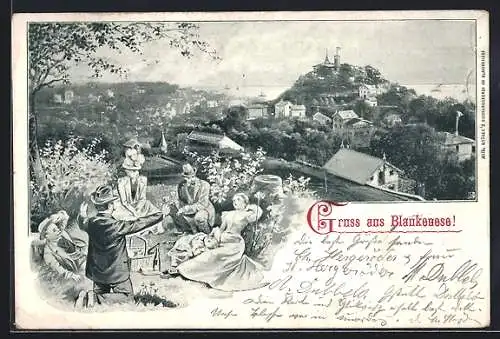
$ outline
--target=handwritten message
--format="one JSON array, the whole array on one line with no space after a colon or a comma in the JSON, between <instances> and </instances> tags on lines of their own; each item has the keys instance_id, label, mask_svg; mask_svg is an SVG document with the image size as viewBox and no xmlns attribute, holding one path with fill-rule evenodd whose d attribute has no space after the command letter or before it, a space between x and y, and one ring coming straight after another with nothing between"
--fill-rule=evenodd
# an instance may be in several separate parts
<instances>
[{"instance_id":1,"label":"handwritten message","mask_svg":"<svg viewBox=\"0 0 500 339\"><path fill-rule=\"evenodd\" d=\"M451 244L443 246L435 242L438 238L425 234L328 234L321 236L305 231L293 244L290 254L280 267L280 275L275 277L267 286L244 298L233 308L214 307L210 312L213 317L229 319L241 318L264 321L270 325L292 320L307 323L335 324L341 327L410 327L425 324L429 327L463 327L480 325L483 312L488 306L485 293L481 290L479 282L486 269L467 256L461 248Z\"/></svg>"}]
</instances>

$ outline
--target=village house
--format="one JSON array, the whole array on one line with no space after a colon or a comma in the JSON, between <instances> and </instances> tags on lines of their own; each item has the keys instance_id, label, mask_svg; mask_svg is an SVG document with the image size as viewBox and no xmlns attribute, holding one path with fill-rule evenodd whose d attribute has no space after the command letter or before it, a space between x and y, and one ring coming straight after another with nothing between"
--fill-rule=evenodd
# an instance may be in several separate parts
<instances>
[{"instance_id":1,"label":"village house","mask_svg":"<svg viewBox=\"0 0 500 339\"><path fill-rule=\"evenodd\" d=\"M325 125L329 125L332 123L332 119L329 117L319 112L318 112L314 114L312 118L313 120Z\"/></svg>"},{"instance_id":2,"label":"village house","mask_svg":"<svg viewBox=\"0 0 500 339\"><path fill-rule=\"evenodd\" d=\"M359 118L359 116L352 110L342 110L335 112L335 113L332 118L333 120L333 127L338 129L343 128L345 123L350 120L355 118Z\"/></svg>"},{"instance_id":3,"label":"village house","mask_svg":"<svg viewBox=\"0 0 500 339\"><path fill-rule=\"evenodd\" d=\"M66 90L64 94L64 103L67 104L71 104L73 101L75 97L74 92L71 90Z\"/></svg>"},{"instance_id":4,"label":"village house","mask_svg":"<svg viewBox=\"0 0 500 339\"><path fill-rule=\"evenodd\" d=\"M303 105L292 105L290 109L290 116L293 117L304 118L306 115L306 107Z\"/></svg>"},{"instance_id":5,"label":"village house","mask_svg":"<svg viewBox=\"0 0 500 339\"><path fill-rule=\"evenodd\" d=\"M373 85L361 84L358 89L358 92L359 98L364 99L374 98L378 95L385 93L388 89L387 84L375 85Z\"/></svg>"},{"instance_id":6,"label":"village house","mask_svg":"<svg viewBox=\"0 0 500 339\"><path fill-rule=\"evenodd\" d=\"M279 102L275 104L275 117L278 118L288 117L291 115L291 111L292 103L288 101L286 101L280 100Z\"/></svg>"},{"instance_id":7,"label":"village house","mask_svg":"<svg viewBox=\"0 0 500 339\"><path fill-rule=\"evenodd\" d=\"M364 99L375 97L377 94L377 90L376 86L372 85L361 84L358 90L359 98Z\"/></svg>"},{"instance_id":8,"label":"village house","mask_svg":"<svg viewBox=\"0 0 500 339\"><path fill-rule=\"evenodd\" d=\"M91 93L91 94L88 95L88 101L92 103L99 102L100 102L102 97L99 95L100 96Z\"/></svg>"},{"instance_id":9,"label":"village house","mask_svg":"<svg viewBox=\"0 0 500 339\"><path fill-rule=\"evenodd\" d=\"M400 115L398 114L390 114L386 116L383 121L386 126L389 127L393 127L398 125L402 125L402 120Z\"/></svg>"},{"instance_id":10,"label":"village house","mask_svg":"<svg viewBox=\"0 0 500 339\"><path fill-rule=\"evenodd\" d=\"M218 107L218 102L215 100L207 100L206 104L208 108L214 108Z\"/></svg>"},{"instance_id":11,"label":"village house","mask_svg":"<svg viewBox=\"0 0 500 339\"><path fill-rule=\"evenodd\" d=\"M267 117L267 112L268 108L267 105L260 103L255 103L248 106L247 105L248 116L247 120L253 120L259 118L263 118Z\"/></svg>"},{"instance_id":12,"label":"village house","mask_svg":"<svg viewBox=\"0 0 500 339\"><path fill-rule=\"evenodd\" d=\"M53 99L54 103L59 104L63 102L62 95L60 94L54 94Z\"/></svg>"},{"instance_id":13,"label":"village house","mask_svg":"<svg viewBox=\"0 0 500 339\"><path fill-rule=\"evenodd\" d=\"M357 117L359 118L353 118L345 122L341 130L343 138L347 140L352 146L361 147L369 147L370 145L371 138L375 130L373 122Z\"/></svg>"},{"instance_id":14,"label":"village house","mask_svg":"<svg viewBox=\"0 0 500 339\"><path fill-rule=\"evenodd\" d=\"M53 99L54 103L60 104L62 103L67 104L71 104L75 98L75 95L73 91L71 90L67 90L62 94L58 93L54 94Z\"/></svg>"},{"instance_id":15,"label":"village house","mask_svg":"<svg viewBox=\"0 0 500 339\"><path fill-rule=\"evenodd\" d=\"M371 97L364 99L364 101L367 105L371 107L375 107L378 106L378 102L376 98L374 97Z\"/></svg>"},{"instance_id":16,"label":"village house","mask_svg":"<svg viewBox=\"0 0 500 339\"><path fill-rule=\"evenodd\" d=\"M362 153L346 148L342 148L322 167L326 172L361 185L365 185L392 190L398 191L399 187L400 177L403 173L400 169L386 161L384 154L383 159Z\"/></svg>"},{"instance_id":17,"label":"village house","mask_svg":"<svg viewBox=\"0 0 500 339\"><path fill-rule=\"evenodd\" d=\"M235 151L240 152L244 150L244 148L226 136L217 134L197 131L193 131L188 135L187 135L185 143L182 145L187 146L188 149L197 151L216 150L233 152Z\"/></svg>"},{"instance_id":18,"label":"village house","mask_svg":"<svg viewBox=\"0 0 500 339\"><path fill-rule=\"evenodd\" d=\"M458 135L457 133L453 134L448 132L443 132L442 135L444 139L443 146L445 149L449 150L454 153L457 157L459 161L463 161L469 159L474 155L476 150L475 147L475 140L462 136Z\"/></svg>"},{"instance_id":19,"label":"village house","mask_svg":"<svg viewBox=\"0 0 500 339\"><path fill-rule=\"evenodd\" d=\"M369 128L373 126L373 122L370 121L359 117L355 117L355 118L350 119L345 122L343 127L347 129L358 129Z\"/></svg>"}]
</instances>

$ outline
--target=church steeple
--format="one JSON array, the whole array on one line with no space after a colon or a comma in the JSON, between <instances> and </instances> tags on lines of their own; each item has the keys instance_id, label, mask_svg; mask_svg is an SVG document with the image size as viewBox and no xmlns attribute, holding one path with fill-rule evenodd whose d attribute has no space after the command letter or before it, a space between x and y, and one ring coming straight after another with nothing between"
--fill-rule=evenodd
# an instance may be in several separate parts
<instances>
[{"instance_id":1,"label":"church steeple","mask_svg":"<svg viewBox=\"0 0 500 339\"><path fill-rule=\"evenodd\" d=\"M324 64L329 64L331 63L328 56L328 49L326 49L326 52Z\"/></svg>"}]
</instances>

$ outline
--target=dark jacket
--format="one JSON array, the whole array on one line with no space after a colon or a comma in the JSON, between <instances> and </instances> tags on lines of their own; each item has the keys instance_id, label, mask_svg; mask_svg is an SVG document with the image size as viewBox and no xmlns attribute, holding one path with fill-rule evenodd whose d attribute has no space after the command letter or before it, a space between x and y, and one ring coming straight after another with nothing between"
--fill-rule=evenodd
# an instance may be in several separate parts
<instances>
[{"instance_id":1,"label":"dark jacket","mask_svg":"<svg viewBox=\"0 0 500 339\"><path fill-rule=\"evenodd\" d=\"M160 211L149 216L139 218L135 221L120 221L115 219L109 214L100 213L95 216L90 218L86 226L89 237L89 243L86 268L86 276L94 282L109 284L122 282L130 278L130 271L126 246L126 235L138 232L163 220L163 215Z\"/></svg>"}]
</instances>

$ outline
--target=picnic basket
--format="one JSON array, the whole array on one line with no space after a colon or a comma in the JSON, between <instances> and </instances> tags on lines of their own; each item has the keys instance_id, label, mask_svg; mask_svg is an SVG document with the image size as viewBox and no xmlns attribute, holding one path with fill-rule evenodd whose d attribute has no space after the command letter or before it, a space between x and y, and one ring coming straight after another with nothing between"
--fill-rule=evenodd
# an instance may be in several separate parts
<instances>
[{"instance_id":1,"label":"picnic basket","mask_svg":"<svg viewBox=\"0 0 500 339\"><path fill-rule=\"evenodd\" d=\"M137 235L131 235L128 240L129 266L131 271L134 272L146 273L151 272L160 272L160 261L159 244L149 249L148 248L148 241L141 236Z\"/></svg>"}]
</instances>

